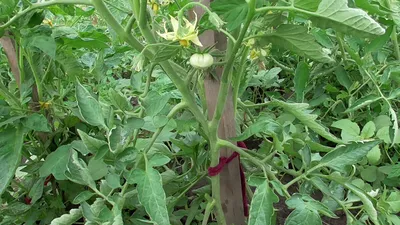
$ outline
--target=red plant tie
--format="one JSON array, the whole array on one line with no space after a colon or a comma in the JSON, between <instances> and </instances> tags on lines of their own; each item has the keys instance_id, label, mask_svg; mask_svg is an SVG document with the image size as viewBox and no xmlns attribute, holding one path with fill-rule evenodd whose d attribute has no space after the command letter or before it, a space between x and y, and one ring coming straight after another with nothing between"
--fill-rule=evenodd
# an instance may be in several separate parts
<instances>
[{"instance_id":1,"label":"red plant tie","mask_svg":"<svg viewBox=\"0 0 400 225\"><path fill-rule=\"evenodd\" d=\"M208 175L211 176L215 176L219 174L222 170L226 164L228 164L234 159L239 156L240 176L241 182L243 205L245 218L249 216L249 210L246 193L246 180L244 172L241 164L240 163L240 157L239 153L235 152L230 156L228 158L226 157L220 157L219 159L219 163L214 167L209 167L208 170ZM247 148L244 142L237 142L237 146L243 148Z\"/></svg>"}]
</instances>

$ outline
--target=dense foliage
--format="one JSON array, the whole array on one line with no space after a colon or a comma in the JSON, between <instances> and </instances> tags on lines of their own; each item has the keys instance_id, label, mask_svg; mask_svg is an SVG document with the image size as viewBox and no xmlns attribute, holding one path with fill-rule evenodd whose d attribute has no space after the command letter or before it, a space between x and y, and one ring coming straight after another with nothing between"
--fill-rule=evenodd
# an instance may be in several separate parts
<instances>
[{"instance_id":1,"label":"dense foliage","mask_svg":"<svg viewBox=\"0 0 400 225\"><path fill-rule=\"evenodd\" d=\"M290 209L285 224L317 225L330 218L346 217L347 224L400 224L400 136L398 127L400 86L400 54L397 29L400 25L400 1L389 0L214 0L209 8L189 0L64 0L36 1L0 0L0 32L2 48L0 64L0 224L159 224L226 224L220 203L219 176L208 178L206 169L219 163L219 149L227 147L240 153L248 184L250 211L247 223L254 225L282 223L277 218L284 209ZM253 149L245 150L217 137L217 130L228 95L231 85L233 96L237 136L230 141L245 141ZM204 84L209 75L222 83L214 116L208 120ZM204 50L198 38L205 30L214 30L226 35L228 50L222 51L210 46ZM189 13L194 6L203 7L206 12L202 17ZM219 78L213 69L219 65L225 68Z\"/></svg>"}]
</instances>

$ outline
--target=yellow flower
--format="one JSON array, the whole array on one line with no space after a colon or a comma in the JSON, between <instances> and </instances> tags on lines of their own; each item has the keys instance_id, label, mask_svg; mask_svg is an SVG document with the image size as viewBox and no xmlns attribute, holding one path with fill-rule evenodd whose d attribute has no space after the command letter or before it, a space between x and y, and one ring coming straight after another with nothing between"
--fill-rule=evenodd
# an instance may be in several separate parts
<instances>
[{"instance_id":1,"label":"yellow flower","mask_svg":"<svg viewBox=\"0 0 400 225\"><path fill-rule=\"evenodd\" d=\"M159 3L154 0L150 0L152 1L148 1L148 3L153 11L155 13L153 14L157 14L160 8Z\"/></svg>"},{"instance_id":2,"label":"yellow flower","mask_svg":"<svg viewBox=\"0 0 400 225\"><path fill-rule=\"evenodd\" d=\"M45 24L47 24L51 27L53 27L53 24L51 20L49 19L44 19L43 22Z\"/></svg>"},{"instance_id":3,"label":"yellow flower","mask_svg":"<svg viewBox=\"0 0 400 225\"><path fill-rule=\"evenodd\" d=\"M161 33L157 32L161 37L167 40L174 41L179 41L180 45L186 47L190 46L190 42L192 42L197 45L202 47L202 45L198 38L198 31L196 28L197 19L197 15L195 13L195 20L193 24L188 21L188 20L184 18L183 20L185 21L185 26L180 26L178 20L171 16L171 23L173 28L173 32L168 32L164 23L164 27L165 33Z\"/></svg>"},{"instance_id":4,"label":"yellow flower","mask_svg":"<svg viewBox=\"0 0 400 225\"><path fill-rule=\"evenodd\" d=\"M50 102L42 102L40 101L39 103L41 107L41 108L45 109L49 109L49 108L51 104Z\"/></svg>"}]
</instances>

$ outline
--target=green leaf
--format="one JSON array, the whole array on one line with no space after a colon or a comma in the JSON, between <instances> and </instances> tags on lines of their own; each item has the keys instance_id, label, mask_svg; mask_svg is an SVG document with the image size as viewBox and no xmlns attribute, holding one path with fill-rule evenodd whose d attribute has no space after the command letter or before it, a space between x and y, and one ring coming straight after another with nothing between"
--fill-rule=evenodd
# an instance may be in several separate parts
<instances>
[{"instance_id":1,"label":"green leaf","mask_svg":"<svg viewBox=\"0 0 400 225\"><path fill-rule=\"evenodd\" d=\"M41 35L32 35L34 36L26 37L26 38L23 43L25 48L26 47L37 48L49 56L53 59L57 58L56 57L56 53L57 45L53 37L49 36Z\"/></svg>"},{"instance_id":2,"label":"green leaf","mask_svg":"<svg viewBox=\"0 0 400 225\"><path fill-rule=\"evenodd\" d=\"M388 178L393 178L400 177L400 163L395 164L397 165L392 166L391 170L388 176Z\"/></svg>"},{"instance_id":3,"label":"green leaf","mask_svg":"<svg viewBox=\"0 0 400 225\"><path fill-rule=\"evenodd\" d=\"M93 179L90 174L88 169L84 161L83 160L78 158L78 153L74 150L72 150L70 154L67 166L67 170L65 172L65 176L71 181L82 185L86 185L90 187L91 188L96 188L96 185Z\"/></svg>"},{"instance_id":4,"label":"green leaf","mask_svg":"<svg viewBox=\"0 0 400 225\"><path fill-rule=\"evenodd\" d=\"M390 26L386 31L384 35L378 37L373 40L366 46L365 47L365 54L367 54L371 52L375 52L382 49L389 40L390 40L393 29L393 26Z\"/></svg>"},{"instance_id":5,"label":"green leaf","mask_svg":"<svg viewBox=\"0 0 400 225\"><path fill-rule=\"evenodd\" d=\"M341 136L342 138L345 142L354 141L360 140L359 134L360 136L360 130L359 126L355 123L348 119L343 119L341 120L340 120L333 122L331 126L336 128L341 129Z\"/></svg>"},{"instance_id":6,"label":"green leaf","mask_svg":"<svg viewBox=\"0 0 400 225\"><path fill-rule=\"evenodd\" d=\"M321 0L294 0L294 6L297 8L306 9L304 10L313 11L317 11L318 7L321 2Z\"/></svg>"},{"instance_id":7,"label":"green leaf","mask_svg":"<svg viewBox=\"0 0 400 225\"><path fill-rule=\"evenodd\" d=\"M385 115L380 115L374 118L374 122L376 126L376 130L378 130L384 127L386 127L391 125L391 121L389 116Z\"/></svg>"},{"instance_id":8,"label":"green leaf","mask_svg":"<svg viewBox=\"0 0 400 225\"><path fill-rule=\"evenodd\" d=\"M345 146L342 146L326 154L321 160L318 166L321 167L326 166L339 171L344 172L346 166L355 164L361 160L371 149L380 143L380 141L368 141L370 142L358 143L352 143Z\"/></svg>"},{"instance_id":9,"label":"green leaf","mask_svg":"<svg viewBox=\"0 0 400 225\"><path fill-rule=\"evenodd\" d=\"M138 195L140 203L145 207L146 211L150 217L152 221L159 225L170 225L169 217L166 205L166 196L162 186L162 182L161 177L158 171L147 165L146 170L136 169L138 170L133 171L132 175L134 178L136 184L137 182Z\"/></svg>"},{"instance_id":10,"label":"green leaf","mask_svg":"<svg viewBox=\"0 0 400 225\"><path fill-rule=\"evenodd\" d=\"M108 94L109 97L111 101L111 103L119 109L123 111L127 111L132 110L132 106L126 98L121 94L112 88L110 88Z\"/></svg>"},{"instance_id":11,"label":"green leaf","mask_svg":"<svg viewBox=\"0 0 400 225\"><path fill-rule=\"evenodd\" d=\"M89 221L93 222L97 222L99 220L92 210L90 206L87 202L82 202L81 204L83 216ZM96 203L92 204L95 205L95 204Z\"/></svg>"},{"instance_id":12,"label":"green leaf","mask_svg":"<svg viewBox=\"0 0 400 225\"><path fill-rule=\"evenodd\" d=\"M376 137L380 139L381 140L382 140L386 143L391 143L390 132L390 127L388 126L387 126L380 128L377 132Z\"/></svg>"},{"instance_id":13,"label":"green leaf","mask_svg":"<svg viewBox=\"0 0 400 225\"><path fill-rule=\"evenodd\" d=\"M273 100L271 103L274 105L281 107L287 112L291 113L293 115L302 123L306 126L307 126L315 132L328 140L339 144L343 144L344 142L336 137L330 133L329 133L328 129L324 127L319 123L316 120L317 116L309 113L306 109L310 106L309 105L304 103L289 103L277 100Z\"/></svg>"},{"instance_id":14,"label":"green leaf","mask_svg":"<svg viewBox=\"0 0 400 225\"><path fill-rule=\"evenodd\" d=\"M130 141L129 138L130 137L126 130L119 126L117 126L117 127L110 130L110 133L108 137L108 142L109 148L112 153L117 154L123 151L125 149L123 148L126 144L126 143Z\"/></svg>"},{"instance_id":15,"label":"green leaf","mask_svg":"<svg viewBox=\"0 0 400 225\"><path fill-rule=\"evenodd\" d=\"M361 169L361 173L360 174L362 179L368 182L375 182L375 181L377 177L377 167L375 166L368 166L365 168Z\"/></svg>"},{"instance_id":16,"label":"green leaf","mask_svg":"<svg viewBox=\"0 0 400 225\"><path fill-rule=\"evenodd\" d=\"M227 26L228 30L233 30L237 28L245 21L248 10L248 5L246 1L244 0L217 0L211 2L211 9L224 19L225 22L227 22Z\"/></svg>"},{"instance_id":17,"label":"green leaf","mask_svg":"<svg viewBox=\"0 0 400 225\"><path fill-rule=\"evenodd\" d=\"M108 172L107 163L106 165L102 159L100 159L93 158L89 161L88 165L88 169L91 176L94 180L98 180L105 176Z\"/></svg>"},{"instance_id":18,"label":"green leaf","mask_svg":"<svg viewBox=\"0 0 400 225\"><path fill-rule=\"evenodd\" d=\"M257 188L253 197L250 208L249 220L248 225L272 225L276 223L272 220L274 212L273 204L278 202L279 200L270 187L267 180L257 187Z\"/></svg>"},{"instance_id":19,"label":"green leaf","mask_svg":"<svg viewBox=\"0 0 400 225\"><path fill-rule=\"evenodd\" d=\"M120 176L118 174L112 173L108 173L110 174L107 174L106 178L107 184L108 186L114 189L121 187L120 180Z\"/></svg>"},{"instance_id":20,"label":"green leaf","mask_svg":"<svg viewBox=\"0 0 400 225\"><path fill-rule=\"evenodd\" d=\"M319 6L317 11L312 13L305 13L311 16L310 18L315 25L325 29L326 28L334 28L336 31L347 34L351 34L357 36L384 35L385 30L365 12L363 10L355 8L349 8L347 4L347 0L322 0Z\"/></svg>"},{"instance_id":21,"label":"green leaf","mask_svg":"<svg viewBox=\"0 0 400 225\"><path fill-rule=\"evenodd\" d=\"M29 197L33 200L31 200L31 204L33 204L42 197L44 185L44 178L39 178L32 187L29 193Z\"/></svg>"},{"instance_id":22,"label":"green leaf","mask_svg":"<svg viewBox=\"0 0 400 225\"><path fill-rule=\"evenodd\" d=\"M315 29L317 28L311 30L311 31L318 43L319 43L323 46L327 48L333 48L334 46L334 44L331 39L328 35L326 31L321 29Z\"/></svg>"},{"instance_id":23,"label":"green leaf","mask_svg":"<svg viewBox=\"0 0 400 225\"><path fill-rule=\"evenodd\" d=\"M178 45L164 45L154 50L154 56L150 59L152 63L157 63L165 61L173 57L179 52L180 46Z\"/></svg>"},{"instance_id":24,"label":"green leaf","mask_svg":"<svg viewBox=\"0 0 400 225\"><path fill-rule=\"evenodd\" d=\"M80 193L74 198L75 199L71 202L74 204L79 204L85 201L86 201L91 198L94 194L93 192L89 191L84 191Z\"/></svg>"},{"instance_id":25,"label":"green leaf","mask_svg":"<svg viewBox=\"0 0 400 225\"><path fill-rule=\"evenodd\" d=\"M377 146L375 146L372 150L368 152L367 157L369 163L373 165L377 165L378 164L382 154L381 153L379 146L378 144Z\"/></svg>"},{"instance_id":26,"label":"green leaf","mask_svg":"<svg viewBox=\"0 0 400 225\"><path fill-rule=\"evenodd\" d=\"M379 5L370 3L370 1L368 0L355 0L355 4L357 7L367 11L373 14L376 14L382 16L388 15L388 13L380 9Z\"/></svg>"},{"instance_id":27,"label":"green leaf","mask_svg":"<svg viewBox=\"0 0 400 225\"><path fill-rule=\"evenodd\" d=\"M87 89L80 84L78 80L76 86L76 98L78 102L78 107L81 114L85 121L91 125L95 126L99 126L106 127L103 116L102 110L100 105L98 101L89 93Z\"/></svg>"},{"instance_id":28,"label":"green leaf","mask_svg":"<svg viewBox=\"0 0 400 225\"><path fill-rule=\"evenodd\" d=\"M107 142L100 140L97 139L90 136L84 132L78 129L78 133L84 145L86 146L87 150L94 154L97 154L100 150L102 146L107 145Z\"/></svg>"},{"instance_id":29,"label":"green leaf","mask_svg":"<svg viewBox=\"0 0 400 225\"><path fill-rule=\"evenodd\" d=\"M26 117L22 122L25 127L31 130L42 132L50 132L50 128L49 128L47 119L41 114L34 113Z\"/></svg>"},{"instance_id":30,"label":"green leaf","mask_svg":"<svg viewBox=\"0 0 400 225\"><path fill-rule=\"evenodd\" d=\"M149 166L153 167L162 166L168 163L171 159L168 157L159 153L154 154L150 159L149 162Z\"/></svg>"},{"instance_id":31,"label":"green leaf","mask_svg":"<svg viewBox=\"0 0 400 225\"><path fill-rule=\"evenodd\" d=\"M374 136L376 130L375 123L373 121L369 121L363 128L361 132L361 136L363 139L372 138L370 137Z\"/></svg>"},{"instance_id":32,"label":"green leaf","mask_svg":"<svg viewBox=\"0 0 400 225\"><path fill-rule=\"evenodd\" d=\"M352 103L350 107L344 111L344 113L348 113L353 112L366 106L370 105L370 104L379 100L383 98L374 94L370 94L370 95L363 96L363 97L357 100L353 103Z\"/></svg>"},{"instance_id":33,"label":"green leaf","mask_svg":"<svg viewBox=\"0 0 400 225\"><path fill-rule=\"evenodd\" d=\"M245 140L252 136L256 134L263 133L269 134L270 135L278 133L281 129L281 126L275 121L269 118L263 117L252 124L241 134L235 138L231 138L231 140L236 141L240 141Z\"/></svg>"},{"instance_id":34,"label":"green leaf","mask_svg":"<svg viewBox=\"0 0 400 225\"><path fill-rule=\"evenodd\" d=\"M2 4L0 4L0 22L4 22L8 20L10 15L12 14L15 9L16 6L18 2L17 0L2 0Z\"/></svg>"},{"instance_id":35,"label":"green leaf","mask_svg":"<svg viewBox=\"0 0 400 225\"><path fill-rule=\"evenodd\" d=\"M310 210L306 208L301 208L303 209L297 209L290 213L286 220L285 221L285 225L322 225L322 222L320 217L318 213L314 211Z\"/></svg>"},{"instance_id":36,"label":"green leaf","mask_svg":"<svg viewBox=\"0 0 400 225\"><path fill-rule=\"evenodd\" d=\"M9 184L13 178L16 170L21 161L21 154L24 136L22 129L11 127L0 133L0 192L0 196L2 195Z\"/></svg>"},{"instance_id":37,"label":"green leaf","mask_svg":"<svg viewBox=\"0 0 400 225\"><path fill-rule=\"evenodd\" d=\"M76 209L71 209L68 214L65 214L59 217L52 220L50 224L51 225L72 225L82 217L82 212L80 208Z\"/></svg>"},{"instance_id":38,"label":"green leaf","mask_svg":"<svg viewBox=\"0 0 400 225\"><path fill-rule=\"evenodd\" d=\"M59 180L65 180L66 178L64 174L65 171L67 167L68 161L69 156L71 151L71 146L69 145L65 145L58 147L55 151L51 153L47 156L45 161L39 170L40 177L46 177L50 175L51 174L53 174L56 179Z\"/></svg>"},{"instance_id":39,"label":"green leaf","mask_svg":"<svg viewBox=\"0 0 400 225\"><path fill-rule=\"evenodd\" d=\"M362 190L356 186L348 182L344 182L340 179L342 179L342 177L332 176L330 176L332 180L334 180L344 186L352 192L357 196L359 197L363 204L363 208L368 215L371 220L375 225L379 225L380 224L377 217L378 217L377 212L372 202L366 193Z\"/></svg>"},{"instance_id":40,"label":"green leaf","mask_svg":"<svg viewBox=\"0 0 400 225\"><path fill-rule=\"evenodd\" d=\"M298 63L295 73L294 82L296 97L297 102L303 102L304 97L304 93L309 77L310 73L309 69L308 64L302 61Z\"/></svg>"},{"instance_id":41,"label":"green leaf","mask_svg":"<svg viewBox=\"0 0 400 225\"><path fill-rule=\"evenodd\" d=\"M127 122L124 126L124 128L128 129L133 132L134 129L138 129L142 128L145 123L145 121L141 118L132 117L128 119L127 118Z\"/></svg>"},{"instance_id":42,"label":"green leaf","mask_svg":"<svg viewBox=\"0 0 400 225\"><path fill-rule=\"evenodd\" d=\"M321 46L316 42L314 36L308 33L307 28L303 26L288 24L283 24L277 28L275 32L266 34L262 36L260 40L258 40L258 45L265 46L271 43L276 46L282 48L292 51L300 56L306 57L317 61L325 63L330 63L335 61L325 53L324 53Z\"/></svg>"},{"instance_id":43,"label":"green leaf","mask_svg":"<svg viewBox=\"0 0 400 225\"><path fill-rule=\"evenodd\" d=\"M162 109L166 106L167 103L170 98L170 95L168 94L161 95L154 91L150 91L143 101L142 105L145 109L146 115L149 116L155 116L159 113L160 113Z\"/></svg>"},{"instance_id":44,"label":"green leaf","mask_svg":"<svg viewBox=\"0 0 400 225\"><path fill-rule=\"evenodd\" d=\"M390 206L390 211L395 214L400 212L400 192L398 191L394 191L396 192L391 192L386 201Z\"/></svg>"},{"instance_id":45,"label":"green leaf","mask_svg":"<svg viewBox=\"0 0 400 225\"><path fill-rule=\"evenodd\" d=\"M351 87L353 83L350 78L346 70L341 66L340 66L336 68L335 73L337 79L340 84L348 90L350 90Z\"/></svg>"},{"instance_id":46,"label":"green leaf","mask_svg":"<svg viewBox=\"0 0 400 225\"><path fill-rule=\"evenodd\" d=\"M89 154L90 152L87 148L85 144L84 145L83 141L79 140L76 140L72 142L71 143L72 148L73 148L78 151L83 155L85 156ZM78 132L79 134L79 129Z\"/></svg>"}]
</instances>

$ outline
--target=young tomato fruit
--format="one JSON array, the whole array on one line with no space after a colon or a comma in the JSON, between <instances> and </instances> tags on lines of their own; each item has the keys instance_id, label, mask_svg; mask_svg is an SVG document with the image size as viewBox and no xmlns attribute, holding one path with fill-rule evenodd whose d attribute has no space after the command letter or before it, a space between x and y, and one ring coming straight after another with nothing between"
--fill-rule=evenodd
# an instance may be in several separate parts
<instances>
[{"instance_id":1,"label":"young tomato fruit","mask_svg":"<svg viewBox=\"0 0 400 225\"><path fill-rule=\"evenodd\" d=\"M192 66L197 69L206 69L210 67L214 63L214 59L213 58L210 54L206 53L202 54L196 53L197 54L193 54L190 58L190 62L191 66Z\"/></svg>"}]
</instances>

